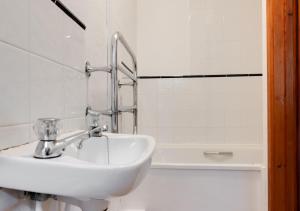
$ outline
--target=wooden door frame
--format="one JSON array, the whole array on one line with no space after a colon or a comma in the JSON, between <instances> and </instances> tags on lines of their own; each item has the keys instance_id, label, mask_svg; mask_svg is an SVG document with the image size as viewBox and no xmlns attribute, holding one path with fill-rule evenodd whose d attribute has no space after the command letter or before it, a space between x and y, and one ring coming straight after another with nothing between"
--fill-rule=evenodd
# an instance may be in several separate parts
<instances>
[{"instance_id":1,"label":"wooden door frame","mask_svg":"<svg viewBox=\"0 0 300 211\"><path fill-rule=\"evenodd\" d=\"M297 22L297 26L296 30L297 32L297 54L296 58L297 58L296 62L297 68L296 66L298 76L297 81L298 90L297 113L297 128L298 134L297 132L298 138L297 136L298 146L297 148L298 152L298 167L297 171L298 181L298 204L298 211L300 210L300 179L299 181L300 173L300 89L299 91L300 87L300 4L299 0L297 2L296 8L297 6L297 17L299 18L296 18Z\"/></svg>"},{"instance_id":2,"label":"wooden door frame","mask_svg":"<svg viewBox=\"0 0 300 211\"><path fill-rule=\"evenodd\" d=\"M298 184L298 207L298 211L300 210L300 184L299 180L300 174L300 89L299 91L300 85L300 4L299 0L297 2L297 21L296 25L297 41L297 47L296 52L297 50L297 54L296 58L297 58L296 64L297 76L298 74L297 80L298 78L297 85L298 90L297 97L298 97L297 104L297 129L298 133L297 136L298 146L297 148L298 152L298 161L297 168Z\"/></svg>"},{"instance_id":3,"label":"wooden door frame","mask_svg":"<svg viewBox=\"0 0 300 211\"><path fill-rule=\"evenodd\" d=\"M300 160L299 151L300 153L299 136L299 117L298 113L299 109L299 90L298 82L300 78L298 69L299 53L299 48L298 36L299 38L298 17L298 0L267 0L267 29L268 59L268 179L269 211L295 211L300 210L299 202L299 185L298 180Z\"/></svg>"}]
</instances>

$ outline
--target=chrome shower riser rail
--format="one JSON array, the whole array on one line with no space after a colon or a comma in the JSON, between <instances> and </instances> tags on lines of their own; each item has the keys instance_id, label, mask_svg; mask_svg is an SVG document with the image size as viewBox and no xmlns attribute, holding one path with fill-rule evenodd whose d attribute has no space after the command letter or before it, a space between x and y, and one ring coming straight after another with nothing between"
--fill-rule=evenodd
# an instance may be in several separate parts
<instances>
[{"instance_id":1,"label":"chrome shower riser rail","mask_svg":"<svg viewBox=\"0 0 300 211\"><path fill-rule=\"evenodd\" d=\"M138 114L137 109L137 64L136 57L132 50L129 46L127 42L121 34L121 33L117 32L112 36L111 51L111 66L105 67L93 67L88 61L86 64L86 73L88 77L94 72L99 71L106 72L111 74L111 109L106 111L95 111L89 108L87 110L87 114L94 112L97 112L98 114L111 116L111 129L113 133L119 133L119 123L118 125L119 118L119 114L123 112L128 112L133 113L134 118L133 125L133 133L136 134L137 132L137 123L138 119L137 114ZM123 86L133 86L133 106L119 107L118 96L118 89ZM118 62L118 44L121 43L127 52L131 56L133 67L132 71L122 60L120 65ZM122 72L126 76L133 82L121 83L118 79L118 71Z\"/></svg>"},{"instance_id":2,"label":"chrome shower riser rail","mask_svg":"<svg viewBox=\"0 0 300 211\"><path fill-rule=\"evenodd\" d=\"M90 106L89 105L86 109L86 115L90 115L88 114L95 115L100 115L111 116L113 114L112 110L101 110L103 111L92 110ZM114 113L133 113L137 110L136 106L123 106L118 108L120 109L116 112Z\"/></svg>"},{"instance_id":3,"label":"chrome shower riser rail","mask_svg":"<svg viewBox=\"0 0 300 211\"><path fill-rule=\"evenodd\" d=\"M119 86L118 77L118 70L119 70L133 81L133 106L134 108L130 110L133 114L134 118L133 124L133 133L136 134L137 132L137 114L138 116L137 107L137 64L136 57L129 45L120 32L116 32L112 37L111 61L112 69L111 75L112 87L111 101L112 119L112 125L111 125L113 133L118 133L119 131L118 123L119 119L118 117L120 112L118 100L118 90ZM133 66L133 70L130 70L127 65L123 62L120 63L125 67L120 66L118 62L118 44L121 43L127 52L130 56L132 60Z\"/></svg>"}]
</instances>

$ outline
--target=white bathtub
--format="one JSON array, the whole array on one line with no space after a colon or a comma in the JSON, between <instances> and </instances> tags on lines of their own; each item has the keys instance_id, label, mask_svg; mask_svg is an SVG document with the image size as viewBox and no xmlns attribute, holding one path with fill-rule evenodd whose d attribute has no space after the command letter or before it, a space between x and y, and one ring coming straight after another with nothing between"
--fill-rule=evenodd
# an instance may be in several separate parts
<instances>
[{"instance_id":1,"label":"white bathtub","mask_svg":"<svg viewBox=\"0 0 300 211\"><path fill-rule=\"evenodd\" d=\"M262 150L260 146L254 145L243 145L245 146L237 145L186 145L160 145L156 150L152 163L152 168L165 169L204 169L221 170L253 170L260 171L262 167Z\"/></svg>"},{"instance_id":2,"label":"white bathtub","mask_svg":"<svg viewBox=\"0 0 300 211\"><path fill-rule=\"evenodd\" d=\"M134 210L157 211L220 211L263 211L263 199L264 193L262 171L262 150L260 146L248 145L241 146L237 145L225 146L220 145L216 146L202 145L159 145L153 158L152 167L148 175L145 180L137 189L127 196L117 199L112 200L111 211ZM222 155L216 155L218 151Z\"/></svg>"}]
</instances>

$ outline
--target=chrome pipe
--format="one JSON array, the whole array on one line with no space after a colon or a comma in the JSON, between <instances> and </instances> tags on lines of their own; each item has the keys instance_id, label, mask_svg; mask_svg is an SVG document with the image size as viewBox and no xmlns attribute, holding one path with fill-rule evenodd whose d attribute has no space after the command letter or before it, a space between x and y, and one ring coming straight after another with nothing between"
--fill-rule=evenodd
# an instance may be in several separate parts
<instances>
[{"instance_id":1,"label":"chrome pipe","mask_svg":"<svg viewBox=\"0 0 300 211\"><path fill-rule=\"evenodd\" d=\"M117 65L117 69L120 71L129 78L133 81L136 82L137 78L135 74L133 74L125 68L120 65Z\"/></svg>"},{"instance_id":2,"label":"chrome pipe","mask_svg":"<svg viewBox=\"0 0 300 211\"><path fill-rule=\"evenodd\" d=\"M138 92L137 88L138 86L138 82L137 79L133 85L133 98L134 104L136 108L133 111L133 134L137 134L138 132Z\"/></svg>"},{"instance_id":3,"label":"chrome pipe","mask_svg":"<svg viewBox=\"0 0 300 211\"><path fill-rule=\"evenodd\" d=\"M122 61L121 63L130 73L134 74L134 71L132 70Z\"/></svg>"},{"instance_id":4,"label":"chrome pipe","mask_svg":"<svg viewBox=\"0 0 300 211\"><path fill-rule=\"evenodd\" d=\"M118 46L118 36L114 35L112 40L111 59L112 70L111 75L111 109L112 113L111 118L111 132L114 133L118 133L119 131L118 124L119 120L118 115L118 90Z\"/></svg>"},{"instance_id":5,"label":"chrome pipe","mask_svg":"<svg viewBox=\"0 0 300 211\"><path fill-rule=\"evenodd\" d=\"M111 127L113 133L119 133L118 121L119 123L119 117L118 119L119 112L129 112L127 111L123 111L119 109L118 104L118 89L119 85L118 80L118 70L119 70L133 81L133 88L134 108L128 110L133 113L134 117L133 133L136 134L137 132L137 76L137 62L136 57L129 45L120 32L116 32L112 37L112 48L111 63L112 67L111 74L111 93L112 91L111 100L111 108L112 116ZM122 61L122 66L118 64L118 45L119 41L123 46L131 57L133 65L133 70L129 69L126 64Z\"/></svg>"},{"instance_id":6,"label":"chrome pipe","mask_svg":"<svg viewBox=\"0 0 300 211\"><path fill-rule=\"evenodd\" d=\"M122 112L120 113L124 112L135 113L133 112L137 109L136 106L123 106L125 107L121 107L119 108L119 112Z\"/></svg>"},{"instance_id":7,"label":"chrome pipe","mask_svg":"<svg viewBox=\"0 0 300 211\"><path fill-rule=\"evenodd\" d=\"M91 108L89 105L86 109L86 116L91 115L98 116L103 115L110 116L112 115L112 111L109 109L105 110L101 110L101 111L91 109Z\"/></svg>"},{"instance_id":8,"label":"chrome pipe","mask_svg":"<svg viewBox=\"0 0 300 211\"><path fill-rule=\"evenodd\" d=\"M132 82L120 82L120 80L118 84L121 88L121 86L134 86L134 83Z\"/></svg>"},{"instance_id":9,"label":"chrome pipe","mask_svg":"<svg viewBox=\"0 0 300 211\"><path fill-rule=\"evenodd\" d=\"M111 66L107 67L94 67L88 62L86 62L86 66L85 68L87 76L90 76L92 72L100 71L110 73L111 75L111 109L104 111L95 111L88 107L86 111L86 114L98 115L102 114L103 115L107 115L111 116L111 132L118 133L119 131L118 122L119 124L119 113L124 112L129 112L133 113L134 117L133 126L133 133L136 134L137 132L137 123L138 119L137 114L138 116L137 107L137 93L138 95L137 88L137 62L136 57L129 45L120 32L116 32L112 37L111 44ZM118 90L122 86L133 86L133 98L134 102L132 107L123 108L119 109L119 105ZM126 65L122 60L121 65L118 64L118 44L119 42L123 45L125 49L130 56L132 60L133 66L133 70ZM118 79L118 71L122 72L127 77L132 80L132 83L120 83Z\"/></svg>"},{"instance_id":10,"label":"chrome pipe","mask_svg":"<svg viewBox=\"0 0 300 211\"><path fill-rule=\"evenodd\" d=\"M87 76L90 77L91 73L100 71L103 72L110 73L112 69L112 68L108 66L104 67L96 67L92 66L87 60L85 67L85 71Z\"/></svg>"},{"instance_id":11,"label":"chrome pipe","mask_svg":"<svg viewBox=\"0 0 300 211\"><path fill-rule=\"evenodd\" d=\"M117 42L120 41L131 57L134 65L134 71L136 71L137 67L137 62L136 57L133 50L131 48L128 43L120 32L116 32L113 36L113 42Z\"/></svg>"}]
</instances>

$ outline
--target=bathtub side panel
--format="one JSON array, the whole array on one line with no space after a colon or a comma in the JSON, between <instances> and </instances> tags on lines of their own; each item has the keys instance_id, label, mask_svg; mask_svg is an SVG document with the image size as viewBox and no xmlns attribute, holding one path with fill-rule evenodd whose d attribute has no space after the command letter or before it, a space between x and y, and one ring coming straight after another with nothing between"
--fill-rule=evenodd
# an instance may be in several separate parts
<instances>
[{"instance_id":1,"label":"bathtub side panel","mask_svg":"<svg viewBox=\"0 0 300 211\"><path fill-rule=\"evenodd\" d=\"M132 209L150 211L180 211L184 210L191 211L214 211L218 210L227 211L262 211L262 185L261 172L254 171L196 170L178 170L156 169L151 169L149 174L141 185L132 193L120 199L113 200L112 207L119 207L118 211L123 210Z\"/></svg>"}]
</instances>

